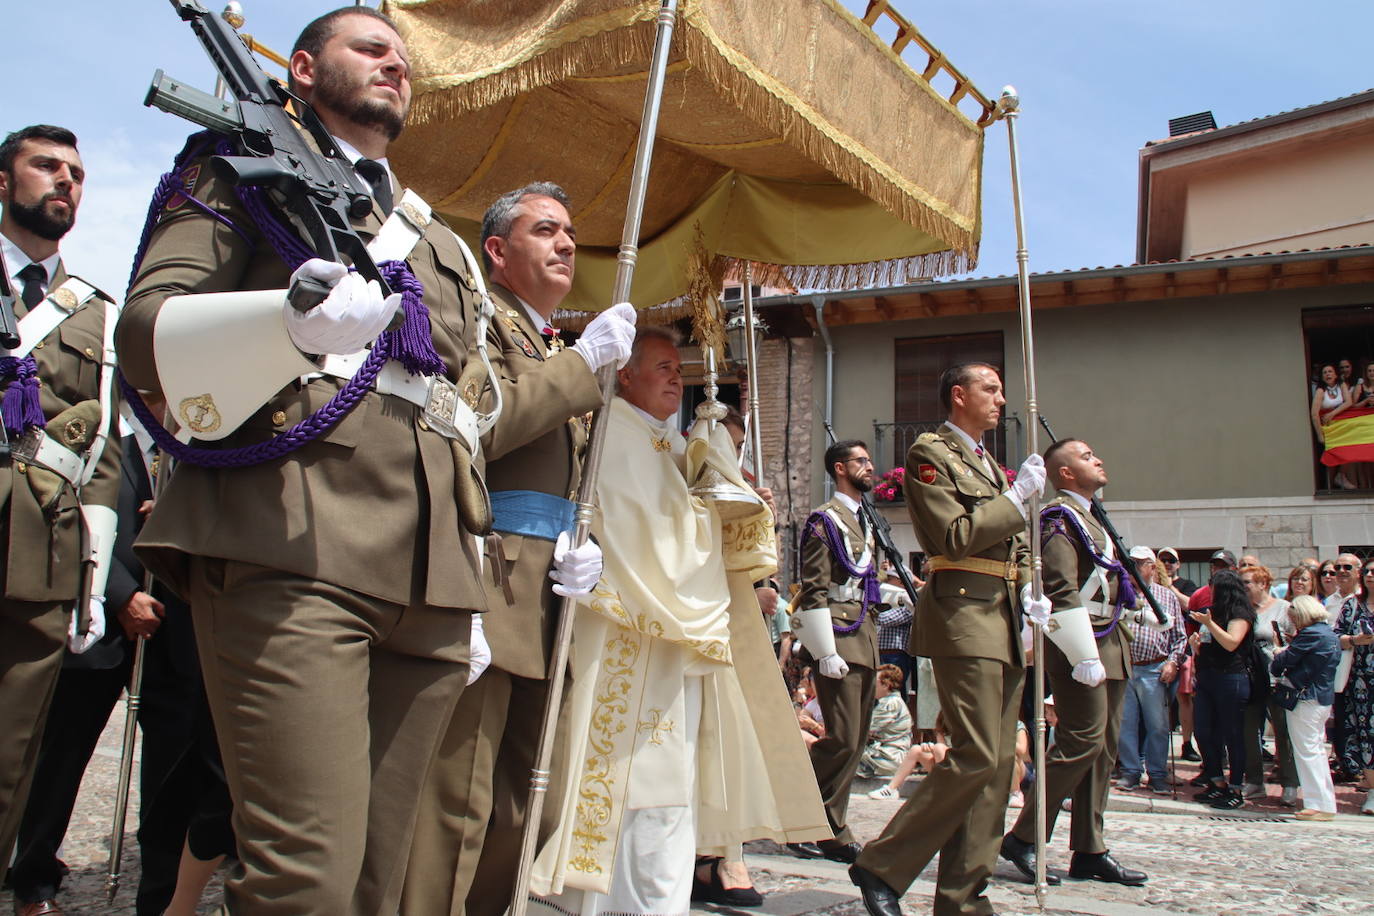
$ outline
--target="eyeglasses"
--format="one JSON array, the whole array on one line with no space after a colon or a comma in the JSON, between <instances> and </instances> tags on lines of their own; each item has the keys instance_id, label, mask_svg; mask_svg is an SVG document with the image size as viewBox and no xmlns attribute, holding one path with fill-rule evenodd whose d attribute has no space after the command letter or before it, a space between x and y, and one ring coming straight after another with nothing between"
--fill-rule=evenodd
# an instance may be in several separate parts
<instances>
[{"instance_id":1,"label":"eyeglasses","mask_svg":"<svg viewBox=\"0 0 1374 916\"><path fill-rule=\"evenodd\" d=\"M845 459L845 463L856 462L861 467L869 466L869 467L873 466L873 462L871 458L867 457L853 457Z\"/></svg>"},{"instance_id":2,"label":"eyeglasses","mask_svg":"<svg viewBox=\"0 0 1374 916\"><path fill-rule=\"evenodd\" d=\"M1168 557L1164 557L1166 558L1161 558L1163 563L1177 565L1180 561L1176 558Z\"/></svg>"},{"instance_id":3,"label":"eyeglasses","mask_svg":"<svg viewBox=\"0 0 1374 916\"><path fill-rule=\"evenodd\" d=\"M1351 564L1336 564L1333 568L1337 571L1348 572L1353 571L1359 567Z\"/></svg>"},{"instance_id":4,"label":"eyeglasses","mask_svg":"<svg viewBox=\"0 0 1374 916\"><path fill-rule=\"evenodd\" d=\"M1335 575L1335 569L1326 569L1328 570L1323 570L1320 574L1322 577L1333 576Z\"/></svg>"}]
</instances>

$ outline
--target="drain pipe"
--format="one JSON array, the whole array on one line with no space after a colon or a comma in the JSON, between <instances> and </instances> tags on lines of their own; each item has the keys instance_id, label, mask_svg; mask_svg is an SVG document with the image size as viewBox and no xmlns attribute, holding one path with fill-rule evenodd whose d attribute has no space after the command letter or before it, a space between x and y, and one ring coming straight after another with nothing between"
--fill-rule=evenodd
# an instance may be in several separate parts
<instances>
[{"instance_id":1,"label":"drain pipe","mask_svg":"<svg viewBox=\"0 0 1374 916\"><path fill-rule=\"evenodd\" d=\"M833 407L834 385L833 373L834 363L834 349L833 342L823 315L825 300L824 295L811 295L811 302L815 311L817 327L825 345L825 383L824 416L826 427L833 429ZM825 491L827 499L833 494L833 482L828 473L823 475L825 483Z\"/></svg>"}]
</instances>

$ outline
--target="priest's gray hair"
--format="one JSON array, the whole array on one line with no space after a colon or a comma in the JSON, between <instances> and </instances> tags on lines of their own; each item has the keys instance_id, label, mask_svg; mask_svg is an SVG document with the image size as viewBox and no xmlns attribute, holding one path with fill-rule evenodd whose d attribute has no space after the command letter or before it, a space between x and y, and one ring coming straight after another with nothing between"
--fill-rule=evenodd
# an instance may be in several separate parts
<instances>
[{"instance_id":1,"label":"priest's gray hair","mask_svg":"<svg viewBox=\"0 0 1374 916\"><path fill-rule=\"evenodd\" d=\"M536 181L501 195L487 210L483 218L479 245L486 271L489 275L492 266L485 249L485 241L492 236L508 240L518 205L527 197L546 197L555 200L567 210L571 210L568 195L559 185L548 181Z\"/></svg>"},{"instance_id":2,"label":"priest's gray hair","mask_svg":"<svg viewBox=\"0 0 1374 916\"><path fill-rule=\"evenodd\" d=\"M681 346L681 336L673 327L658 325L643 325L638 327L629 358L623 368L627 369L636 368L646 341L657 340L665 341L676 348ZM623 387L617 377L617 392L621 391Z\"/></svg>"}]
</instances>

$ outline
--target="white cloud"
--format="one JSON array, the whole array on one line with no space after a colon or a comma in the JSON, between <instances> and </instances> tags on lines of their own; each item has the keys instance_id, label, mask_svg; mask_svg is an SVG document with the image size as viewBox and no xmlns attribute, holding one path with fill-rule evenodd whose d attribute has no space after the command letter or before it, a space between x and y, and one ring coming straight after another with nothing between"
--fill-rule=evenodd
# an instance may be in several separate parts
<instances>
[{"instance_id":1,"label":"white cloud","mask_svg":"<svg viewBox=\"0 0 1374 916\"><path fill-rule=\"evenodd\" d=\"M165 141L134 140L123 128L117 128L107 136L82 136L80 149L87 174L87 179L76 225L62 243L64 262L68 270L109 293L122 303L134 256L153 191L162 174L169 170L181 144Z\"/></svg>"}]
</instances>

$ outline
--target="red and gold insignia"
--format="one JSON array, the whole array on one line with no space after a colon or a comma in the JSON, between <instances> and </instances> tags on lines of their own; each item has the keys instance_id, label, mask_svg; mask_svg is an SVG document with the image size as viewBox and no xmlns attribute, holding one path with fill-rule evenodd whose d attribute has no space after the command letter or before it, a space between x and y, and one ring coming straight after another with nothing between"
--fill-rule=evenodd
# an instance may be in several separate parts
<instances>
[{"instance_id":1,"label":"red and gold insignia","mask_svg":"<svg viewBox=\"0 0 1374 916\"><path fill-rule=\"evenodd\" d=\"M936 481L937 473L935 466L930 464L923 464L918 466L918 479L925 484L932 484Z\"/></svg>"},{"instance_id":2,"label":"red and gold insignia","mask_svg":"<svg viewBox=\"0 0 1374 916\"><path fill-rule=\"evenodd\" d=\"M194 188L201 170L201 165L195 164L183 171L179 178L178 190L169 197L165 207L165 212L172 212L185 205Z\"/></svg>"},{"instance_id":3,"label":"red and gold insignia","mask_svg":"<svg viewBox=\"0 0 1374 916\"><path fill-rule=\"evenodd\" d=\"M535 349L530 341L522 337L519 344L528 357L536 357L537 355Z\"/></svg>"}]
</instances>

